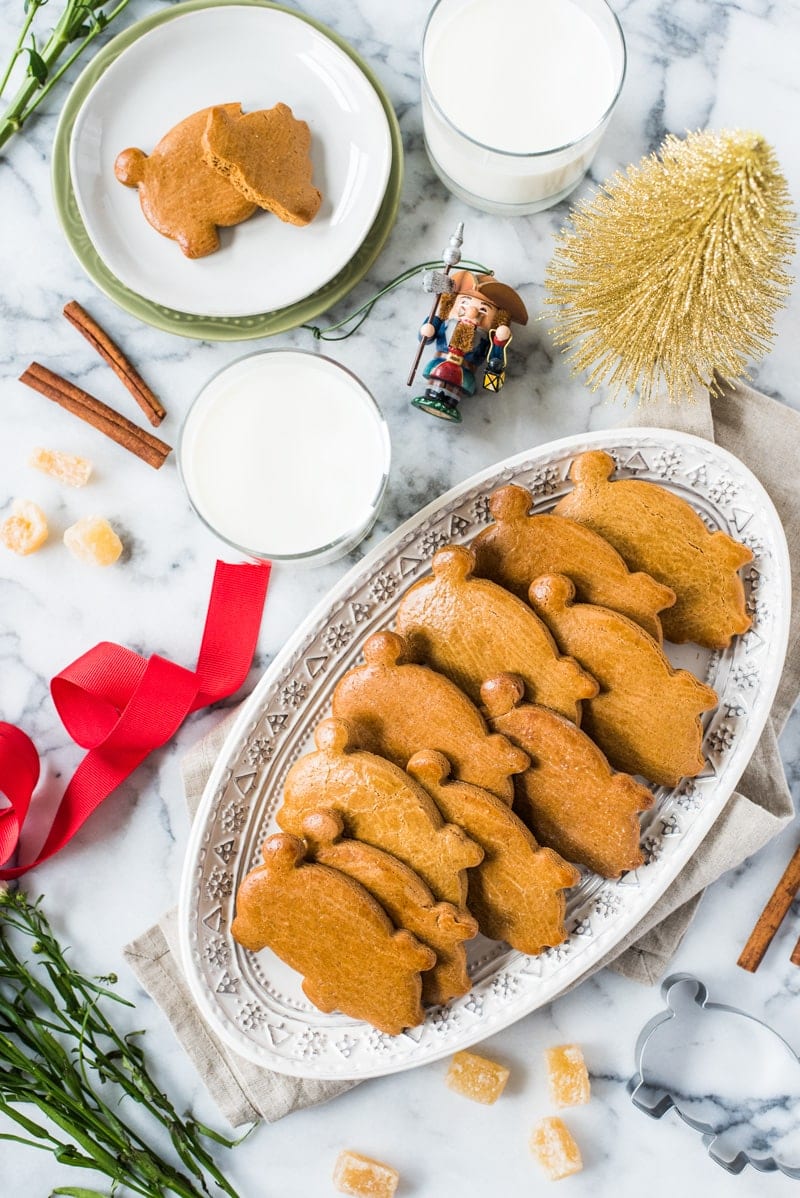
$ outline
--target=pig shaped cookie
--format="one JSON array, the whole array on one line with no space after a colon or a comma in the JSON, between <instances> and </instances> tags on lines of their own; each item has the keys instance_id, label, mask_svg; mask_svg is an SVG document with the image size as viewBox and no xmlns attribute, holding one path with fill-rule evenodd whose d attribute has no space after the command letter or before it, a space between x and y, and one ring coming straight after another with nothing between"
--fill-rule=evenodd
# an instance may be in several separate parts
<instances>
[{"instance_id":1,"label":"pig shaped cookie","mask_svg":"<svg viewBox=\"0 0 800 1198\"><path fill-rule=\"evenodd\" d=\"M535 580L530 589L530 603L547 623L562 650L573 654L598 680L601 692L585 705L584 729L616 769L643 776L656 783L674 787L682 777L697 775L703 768L701 713L717 705L716 693L685 670L675 670L655 640L630 619L601 606L573 603L575 590L571 580L556 574Z\"/></svg>"},{"instance_id":2,"label":"pig shaped cookie","mask_svg":"<svg viewBox=\"0 0 800 1198\"><path fill-rule=\"evenodd\" d=\"M644 573L631 573L617 551L602 537L583 524L552 513L531 515L532 495L524 488L511 483L495 491L488 502L495 522L477 536L471 546L476 556L476 575L490 579L526 601L530 583L543 574L564 574L574 582L578 601L595 603L619 611L638 623L660 643L662 634L658 612L676 603L674 591Z\"/></svg>"},{"instance_id":3,"label":"pig shaped cookie","mask_svg":"<svg viewBox=\"0 0 800 1198\"><path fill-rule=\"evenodd\" d=\"M234 187L225 176L206 163L201 142L211 111L207 108L193 114L177 124L161 139L149 155L137 148L124 149L116 158L114 169L117 179L126 186L138 188L140 204L146 219L159 233L177 242L186 257L197 258L211 254L219 248L217 228L236 225L248 219L257 209L257 205ZM218 110L232 117L241 114L241 104L221 105Z\"/></svg>"},{"instance_id":4,"label":"pig shaped cookie","mask_svg":"<svg viewBox=\"0 0 800 1198\"><path fill-rule=\"evenodd\" d=\"M654 805L650 790L625 773L613 773L603 753L581 729L550 710L523 701L524 689L521 680L511 675L501 675L486 682L481 691L489 727L504 734L530 755L531 763L527 770L516 776L514 810L530 829L539 843L552 848L568 861L579 863L605 877L613 878L642 864L638 814Z\"/></svg>"},{"instance_id":5,"label":"pig shaped cookie","mask_svg":"<svg viewBox=\"0 0 800 1198\"><path fill-rule=\"evenodd\" d=\"M710 534L699 516L686 501L657 484L637 479L609 481L616 466L612 457L603 451L589 451L576 457L569 473L576 487L556 504L555 513L578 521L601 535L616 548L631 569L644 571L676 593L676 603L660 615L665 638L675 643L693 642L712 649L726 649L734 635L746 632L752 622L746 611L744 589L737 570L752 559L752 552L720 530Z\"/></svg>"},{"instance_id":6,"label":"pig shaped cookie","mask_svg":"<svg viewBox=\"0 0 800 1198\"><path fill-rule=\"evenodd\" d=\"M484 788L510 803L514 796L510 776L525 769L530 759L501 735L490 735L477 708L452 681L428 667L406 661L406 643L393 632L383 631L368 637L363 648L366 664L349 670L337 685L333 697L333 715L347 720L356 744L403 767L412 755L423 748L439 749L451 762L455 776Z\"/></svg>"},{"instance_id":7,"label":"pig shaped cookie","mask_svg":"<svg viewBox=\"0 0 800 1198\"><path fill-rule=\"evenodd\" d=\"M416 1026L423 1020L420 972L432 968L436 961L433 950L419 943L407 930L396 930L384 910L359 883L334 868L305 862L303 840L280 833L269 837L262 848L264 863L246 875L236 895L236 914L231 927L232 936L245 948L256 952L266 947L305 977L301 986L312 1003L326 1014L337 1010L353 1018L364 1020L389 1035L399 1035L405 1027Z\"/></svg>"},{"instance_id":8,"label":"pig shaped cookie","mask_svg":"<svg viewBox=\"0 0 800 1198\"><path fill-rule=\"evenodd\" d=\"M438 899L462 906L466 897L466 869L480 862L482 851L459 827L444 823L435 802L396 765L378 756L354 748L350 727L342 720L328 719L319 724L315 734L317 751L300 758L289 771L284 788L283 803L275 816L281 829L302 837L307 814L329 810L339 813L347 835L392 854L420 876Z\"/></svg>"},{"instance_id":9,"label":"pig shaped cookie","mask_svg":"<svg viewBox=\"0 0 800 1198\"><path fill-rule=\"evenodd\" d=\"M411 586L401 601L397 615L397 631L406 638L411 654L447 676L475 701L479 701L482 682L504 670L522 676L529 699L549 707L575 722L580 722L580 702L598 693L595 681L573 659L561 656L549 631L526 603L491 581L472 577L475 560L473 552L465 546L450 545L439 550L433 557L432 574Z\"/></svg>"}]
</instances>

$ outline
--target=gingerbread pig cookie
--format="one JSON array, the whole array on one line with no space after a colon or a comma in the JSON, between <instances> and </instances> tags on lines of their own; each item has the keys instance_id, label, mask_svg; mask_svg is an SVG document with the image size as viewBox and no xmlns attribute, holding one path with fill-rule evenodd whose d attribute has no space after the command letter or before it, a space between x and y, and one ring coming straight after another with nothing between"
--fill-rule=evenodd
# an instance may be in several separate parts
<instances>
[{"instance_id":1,"label":"gingerbread pig cookie","mask_svg":"<svg viewBox=\"0 0 800 1198\"><path fill-rule=\"evenodd\" d=\"M303 822L303 835L314 861L337 869L360 883L380 904L397 928L405 928L436 953L436 964L422 975L422 1001L434 1004L441 1004L467 993L471 984L467 971L464 942L477 934L478 924L466 909L436 901L429 888L413 870L386 852L357 840L343 838L344 824L340 815L333 811L309 814Z\"/></svg>"},{"instance_id":2,"label":"gingerbread pig cookie","mask_svg":"<svg viewBox=\"0 0 800 1198\"><path fill-rule=\"evenodd\" d=\"M202 141L206 163L222 175L249 201L273 213L282 221L300 226L308 224L316 214L321 204L321 194L312 184L312 166L310 155L311 134L307 122L296 119L287 104L279 103L273 107L244 114L228 112L224 107L213 108L209 115Z\"/></svg>"},{"instance_id":3,"label":"gingerbread pig cookie","mask_svg":"<svg viewBox=\"0 0 800 1198\"><path fill-rule=\"evenodd\" d=\"M432 968L436 959L432 949L419 943L407 930L396 930L381 906L360 884L338 870L304 861L304 841L281 833L269 837L262 848L264 863L248 873L237 891L235 918L230 929L234 937L245 948L256 952L266 947L304 976L302 987L311 1002L326 1014L337 1010L353 1018L364 1020L390 1035L399 1035L405 1027L416 1026L423 1021L420 972Z\"/></svg>"},{"instance_id":4,"label":"gingerbread pig cookie","mask_svg":"<svg viewBox=\"0 0 800 1198\"><path fill-rule=\"evenodd\" d=\"M636 479L609 481L616 466L612 457L600 450L578 455L569 471L576 488L557 503L555 513L580 521L608 540L618 551L631 569L643 571L674 590L677 602L660 616L665 638L675 643L692 642L717 650L728 646L733 635L746 632L752 622L745 609L744 587L736 571L753 558L750 550L721 531L710 533L692 507L677 495L654 483Z\"/></svg>"},{"instance_id":5,"label":"gingerbread pig cookie","mask_svg":"<svg viewBox=\"0 0 800 1198\"><path fill-rule=\"evenodd\" d=\"M195 258L206 256L220 248L217 228L237 225L250 217L257 209L257 205L232 186L230 182L204 160L201 141L212 109L205 107L177 124L161 139L149 155L137 148L124 149L116 158L114 169L117 179L126 186L138 188L140 204L146 219L159 233L177 242L186 257ZM241 113L240 103L221 105L217 110L232 118Z\"/></svg>"},{"instance_id":6,"label":"gingerbread pig cookie","mask_svg":"<svg viewBox=\"0 0 800 1198\"><path fill-rule=\"evenodd\" d=\"M631 774L639 774L653 782L674 787L684 776L695 776L703 767L701 714L717 704L717 694L685 670L675 670L655 640L629 618L597 605L574 603L574 586L568 578L557 575L543 577L531 585L530 602L549 626L562 650L573 654L599 681L600 693L585 704L584 729L600 747L613 767Z\"/></svg>"},{"instance_id":7,"label":"gingerbread pig cookie","mask_svg":"<svg viewBox=\"0 0 800 1198\"><path fill-rule=\"evenodd\" d=\"M355 749L350 727L339 719L327 719L315 731L317 751L300 758L289 770L284 787L283 802L275 817L281 829L301 837L307 814L331 809L341 815L347 835L386 851L418 873L439 900L464 905L467 883L464 871L481 860L482 850L458 827L444 823L434 802L399 767L381 757Z\"/></svg>"},{"instance_id":8,"label":"gingerbread pig cookie","mask_svg":"<svg viewBox=\"0 0 800 1198\"><path fill-rule=\"evenodd\" d=\"M433 748L443 752L451 763L456 777L484 788L510 803L514 795L510 776L525 769L530 759L501 735L490 735L479 711L453 682L428 667L406 661L406 643L396 634L384 630L368 637L363 648L366 665L349 670L337 685L333 698L333 715L347 720L358 747L383 756L404 768L411 755L422 749Z\"/></svg>"},{"instance_id":9,"label":"gingerbread pig cookie","mask_svg":"<svg viewBox=\"0 0 800 1198\"><path fill-rule=\"evenodd\" d=\"M604 755L582 730L550 710L523 702L524 685L513 675L502 675L486 682L481 690L489 726L505 735L529 754L532 763L524 773L516 776L514 810L531 830L539 843L555 849L564 859L584 865L604 877L613 878L642 864L638 814L654 805L650 790L625 773L613 773Z\"/></svg>"},{"instance_id":10,"label":"gingerbread pig cookie","mask_svg":"<svg viewBox=\"0 0 800 1198\"><path fill-rule=\"evenodd\" d=\"M489 507L495 522L477 536L471 546L476 556L476 575L493 580L526 601L530 583L543 574L564 574L574 582L578 600L608 607L632 618L660 642L662 633L658 612L675 603L675 592L644 573L630 573L622 558L612 546L590 528L566 517L552 514L531 515L532 495L524 487L510 484L497 490L490 498Z\"/></svg>"},{"instance_id":11,"label":"gingerbread pig cookie","mask_svg":"<svg viewBox=\"0 0 800 1198\"><path fill-rule=\"evenodd\" d=\"M581 700L597 694L597 684L573 659L561 657L551 634L526 603L489 580L471 577L476 558L468 547L452 545L442 548L433 556L432 575L415 583L404 595L397 613L397 631L406 638L411 653L449 677L476 702L480 700L480 687L486 679L506 670L523 677L528 697L579 723Z\"/></svg>"},{"instance_id":12,"label":"gingerbread pig cookie","mask_svg":"<svg viewBox=\"0 0 800 1198\"><path fill-rule=\"evenodd\" d=\"M449 780L450 764L442 754L424 750L408 762L407 770L430 794L445 817L461 825L484 850L483 861L469 873L468 907L477 919L481 932L490 938L504 940L519 951L534 954L562 942L567 937L564 926L565 900L563 891L580 880L579 872L549 848L540 848L531 833L507 805L482 789L463 782Z\"/></svg>"}]
</instances>

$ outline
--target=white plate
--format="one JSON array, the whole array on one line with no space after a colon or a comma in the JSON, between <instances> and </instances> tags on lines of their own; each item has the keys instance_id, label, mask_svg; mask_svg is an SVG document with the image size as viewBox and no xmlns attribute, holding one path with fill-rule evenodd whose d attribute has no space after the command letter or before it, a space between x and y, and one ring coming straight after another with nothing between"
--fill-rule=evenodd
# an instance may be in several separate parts
<instances>
[{"instance_id":1,"label":"white plate","mask_svg":"<svg viewBox=\"0 0 800 1198\"><path fill-rule=\"evenodd\" d=\"M692 855L727 801L757 743L777 689L787 645L791 591L788 552L781 524L769 497L749 470L729 453L702 439L661 429L626 429L579 435L521 454L482 472L422 510L361 561L308 617L270 667L243 708L216 763L192 831L181 885L180 926L186 973L194 996L210 1025L232 1049L259 1064L291 1075L321 1078L367 1078L413 1067L474 1044L556 997L605 956L641 920ZM670 658L716 687L721 702L704 720L705 771L673 789L657 788L655 807L641 818L645 865L614 883L590 874L570 893L567 910L568 941L533 958L479 937L469 945L472 992L446 1006L429 1009L424 1024L393 1038L341 1015L322 1015L303 996L299 976L267 950L254 954L241 949L229 935L236 890L245 873L259 863L261 842L273 831L287 769L312 746L312 728L329 712L332 691L341 675L358 661L365 636L391 623L404 589L426 571L433 552L447 541L468 542L489 521L487 495L512 479L532 490L536 511L547 511L571 486L565 479L574 454L590 448L608 449L619 463L618 476L652 479L687 499L710 528L722 528L752 548L755 560L743 570L752 627L725 651L712 654L693 646L669 647Z\"/></svg>"},{"instance_id":2,"label":"white plate","mask_svg":"<svg viewBox=\"0 0 800 1198\"><path fill-rule=\"evenodd\" d=\"M276 8L228 5L184 14L150 31L124 51L96 83L76 118L70 146L70 165L77 204L92 243L108 269L129 288L151 301L177 310L210 317L242 317L286 307L317 291L343 269L367 236L385 193L392 158L388 122L375 90L353 60L322 33L298 17ZM174 124L203 107L239 100L246 112L282 101L311 126L313 180L324 196L320 211L310 225L299 229L261 211L236 228L221 230L221 250L202 259L186 259L176 243L157 233L143 217L136 190L119 184L112 169L118 152L131 145L149 151Z\"/></svg>"}]
</instances>

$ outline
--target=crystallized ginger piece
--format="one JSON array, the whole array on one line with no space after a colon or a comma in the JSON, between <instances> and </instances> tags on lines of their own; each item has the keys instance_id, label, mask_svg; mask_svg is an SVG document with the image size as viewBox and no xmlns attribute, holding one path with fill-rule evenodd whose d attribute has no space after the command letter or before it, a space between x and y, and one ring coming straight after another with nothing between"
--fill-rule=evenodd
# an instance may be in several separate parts
<instances>
[{"instance_id":1,"label":"crystallized ginger piece","mask_svg":"<svg viewBox=\"0 0 800 1198\"><path fill-rule=\"evenodd\" d=\"M0 524L0 543L10 550L20 555L28 555L38 550L48 537L47 521L44 513L38 505L29 500L15 499L12 504L12 514Z\"/></svg>"},{"instance_id":2,"label":"crystallized ginger piece","mask_svg":"<svg viewBox=\"0 0 800 1198\"><path fill-rule=\"evenodd\" d=\"M530 1140L530 1147L538 1162L550 1180L558 1180L583 1170L583 1165L579 1149L569 1130L559 1117L549 1117L544 1119L535 1127Z\"/></svg>"},{"instance_id":3,"label":"crystallized ginger piece","mask_svg":"<svg viewBox=\"0 0 800 1198\"><path fill-rule=\"evenodd\" d=\"M547 1049L546 1058L551 1095L555 1105L561 1108L588 1103L590 1098L590 1082L588 1073L580 1046L575 1044L567 1044Z\"/></svg>"},{"instance_id":4,"label":"crystallized ginger piece","mask_svg":"<svg viewBox=\"0 0 800 1198\"><path fill-rule=\"evenodd\" d=\"M122 542L106 519L98 516L83 517L66 530L63 537L64 544L77 559L88 564L107 566L117 561L123 549Z\"/></svg>"},{"instance_id":5,"label":"crystallized ginger piece","mask_svg":"<svg viewBox=\"0 0 800 1198\"><path fill-rule=\"evenodd\" d=\"M359 1198L393 1198L399 1181L399 1173L391 1167L350 1150L342 1150L337 1159L333 1175L333 1183L339 1192Z\"/></svg>"},{"instance_id":6,"label":"crystallized ginger piece","mask_svg":"<svg viewBox=\"0 0 800 1198\"><path fill-rule=\"evenodd\" d=\"M92 463L88 459L60 451L36 447L29 458L29 465L50 475L58 481L74 487L82 487L88 482L92 472Z\"/></svg>"},{"instance_id":7,"label":"crystallized ginger piece","mask_svg":"<svg viewBox=\"0 0 800 1198\"><path fill-rule=\"evenodd\" d=\"M456 1092L474 1101L489 1105L494 1103L501 1095L509 1076L509 1070L496 1062L482 1056L465 1051L460 1051L453 1056L446 1079L447 1085Z\"/></svg>"}]
</instances>

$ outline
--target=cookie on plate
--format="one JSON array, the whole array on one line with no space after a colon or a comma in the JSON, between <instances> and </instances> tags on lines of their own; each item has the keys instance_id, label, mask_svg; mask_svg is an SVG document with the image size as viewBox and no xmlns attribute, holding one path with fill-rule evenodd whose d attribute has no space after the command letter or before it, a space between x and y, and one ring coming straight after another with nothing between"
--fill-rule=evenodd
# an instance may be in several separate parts
<instances>
[{"instance_id":1,"label":"cookie on plate","mask_svg":"<svg viewBox=\"0 0 800 1198\"><path fill-rule=\"evenodd\" d=\"M482 688L484 712L490 727L506 736L530 755L531 763L527 770L515 777L515 810L541 844L552 848L568 861L579 863L609 879L642 865L638 814L652 807L654 799L649 789L627 774L612 771L604 754L582 730L549 709L523 702L524 686L519 678L506 674L487 681Z\"/></svg>"},{"instance_id":2,"label":"cookie on plate","mask_svg":"<svg viewBox=\"0 0 800 1198\"><path fill-rule=\"evenodd\" d=\"M595 603L618 611L634 620L660 642L662 631L658 613L675 603L675 592L644 573L631 573L619 553L602 537L583 524L552 513L530 514L533 501L531 493L520 485L508 484L493 493L489 501L490 512L495 522L480 533L470 544L476 558L476 575L490 579L527 601L530 582L544 574L564 574L574 582L578 601Z\"/></svg>"},{"instance_id":3,"label":"cookie on plate","mask_svg":"<svg viewBox=\"0 0 800 1198\"><path fill-rule=\"evenodd\" d=\"M575 488L558 502L555 512L583 523L612 543L631 569L644 571L674 590L677 602L660 615L665 638L675 643L693 642L712 649L726 649L734 635L745 633L752 623L746 610L743 584L736 571L752 559L752 551L720 530L710 533L699 516L686 501L657 484L639 479L609 480L616 466L612 457L603 451L590 451L576 457L569 472Z\"/></svg>"},{"instance_id":4,"label":"cookie on plate","mask_svg":"<svg viewBox=\"0 0 800 1198\"><path fill-rule=\"evenodd\" d=\"M273 107L244 114L228 112L224 107L213 108L210 112L202 140L205 162L228 180L245 199L273 213L284 222L299 226L308 225L319 209L323 196L311 183L313 169L310 155L311 135L307 122L296 119L287 104L279 103Z\"/></svg>"},{"instance_id":5,"label":"cookie on plate","mask_svg":"<svg viewBox=\"0 0 800 1198\"><path fill-rule=\"evenodd\" d=\"M522 676L529 699L553 709L576 723L580 722L580 702L597 694L597 683L570 657L562 657L548 629L527 604L493 582L472 576L476 558L470 548L451 544L439 550L433 557L431 574L412 585L402 599L397 614L397 631L406 638L412 656L448 676L475 701L479 703L481 686L486 679L506 670Z\"/></svg>"},{"instance_id":6,"label":"cookie on plate","mask_svg":"<svg viewBox=\"0 0 800 1198\"><path fill-rule=\"evenodd\" d=\"M465 908L437 901L424 881L408 866L382 850L358 840L343 838L344 822L336 811L309 814L303 822L303 835L313 860L341 871L361 884L380 904L397 928L404 928L436 952L436 964L422 975L422 998L427 1003L442 1004L469 991L471 984L467 970L464 942L477 934L478 924Z\"/></svg>"},{"instance_id":7,"label":"cookie on plate","mask_svg":"<svg viewBox=\"0 0 800 1198\"><path fill-rule=\"evenodd\" d=\"M579 881L580 873L550 848L541 848L529 830L505 803L480 788L450 778L450 764L442 754L424 750L408 762L407 770L431 795L445 818L459 824L484 850L483 860L469 873L468 907L477 919L481 932L491 938L505 941L519 951L533 955L563 942L567 934L564 926L565 904L564 890Z\"/></svg>"},{"instance_id":8,"label":"cookie on plate","mask_svg":"<svg viewBox=\"0 0 800 1198\"><path fill-rule=\"evenodd\" d=\"M551 575L535 580L530 589L530 603L547 623L562 651L572 653L598 680L601 692L584 705L584 730L597 743L615 769L641 775L655 783L674 786L684 777L696 776L704 767L700 714L716 706L717 694L686 670L675 670L656 641L632 620L607 608L574 602L575 586L565 576Z\"/></svg>"},{"instance_id":9,"label":"cookie on plate","mask_svg":"<svg viewBox=\"0 0 800 1198\"><path fill-rule=\"evenodd\" d=\"M399 1035L405 1027L415 1026L423 1021L420 973L435 966L434 950L419 943L407 930L397 930L379 904L359 883L335 869L305 861L305 843L294 836L278 833L268 838L262 848L264 862L246 875L238 890L231 934L245 948L256 952L266 947L303 976L302 988L312 1003L326 1014L337 1010L353 1018L364 1020L390 1035Z\"/></svg>"},{"instance_id":10,"label":"cookie on plate","mask_svg":"<svg viewBox=\"0 0 800 1198\"><path fill-rule=\"evenodd\" d=\"M513 800L512 775L525 769L530 759L501 735L490 734L477 708L455 684L434 670L407 660L407 647L402 637L383 630L370 636L362 646L366 664L350 669L337 684L333 697L333 714L347 721L356 744L403 767L418 750L429 748L441 751L450 760L456 777L482 787L509 803Z\"/></svg>"},{"instance_id":11,"label":"cookie on plate","mask_svg":"<svg viewBox=\"0 0 800 1198\"><path fill-rule=\"evenodd\" d=\"M467 886L465 870L480 861L483 851L458 827L444 822L435 803L401 768L377 755L356 749L348 723L337 719L326 719L314 731L317 751L303 756L290 768L284 785L283 802L275 818L282 829L297 836L304 836L304 821L310 813L331 810L340 814L346 835L389 852L423 879L438 900L464 905Z\"/></svg>"},{"instance_id":12,"label":"cookie on plate","mask_svg":"<svg viewBox=\"0 0 800 1198\"><path fill-rule=\"evenodd\" d=\"M118 154L113 168L117 179L127 186L137 188L144 217L159 233L177 242L185 256L193 259L209 255L219 248L218 227L234 226L246 220L257 211L257 205L239 191L220 173L206 163L201 142L212 108L205 108L184 119L165 134L149 155L139 148L127 148ZM241 113L241 104L231 103L215 109L232 118Z\"/></svg>"}]
</instances>

